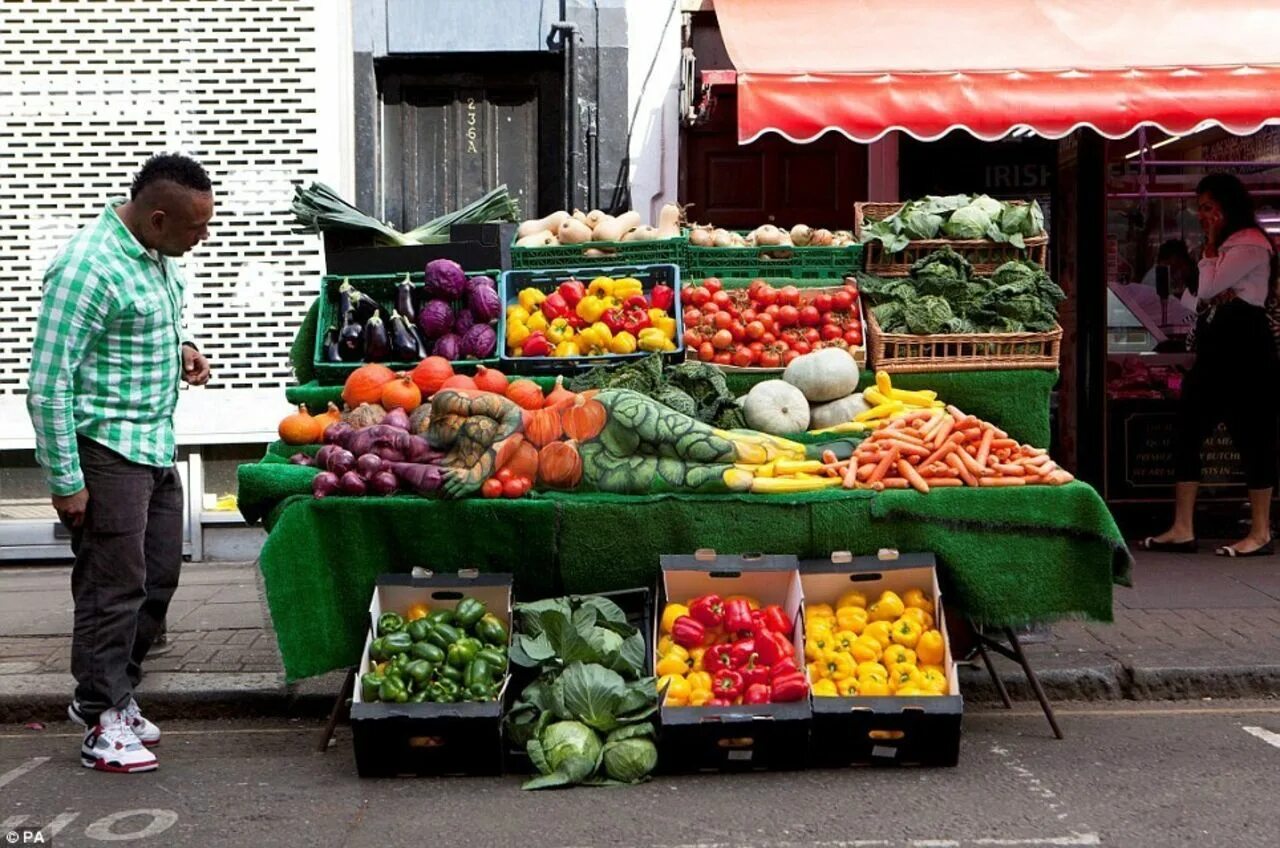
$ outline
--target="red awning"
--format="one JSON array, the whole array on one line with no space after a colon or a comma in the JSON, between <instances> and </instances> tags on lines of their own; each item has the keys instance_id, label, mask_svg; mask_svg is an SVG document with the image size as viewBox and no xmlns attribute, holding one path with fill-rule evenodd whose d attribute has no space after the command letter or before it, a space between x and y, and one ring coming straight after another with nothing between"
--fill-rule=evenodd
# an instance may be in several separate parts
<instances>
[{"instance_id":1,"label":"red awning","mask_svg":"<svg viewBox=\"0 0 1280 848\"><path fill-rule=\"evenodd\" d=\"M928 141L960 127L988 141L1021 127L1055 139L1086 125L1114 139L1146 124L1177 135L1215 124L1241 135L1280 119L1280 3L1249 0L967 0L910 4L897 0L716 0L715 8L724 42L737 69L739 142L745 144L772 130L796 142L808 142L827 131L839 131L858 142L870 142L895 129Z\"/></svg>"}]
</instances>

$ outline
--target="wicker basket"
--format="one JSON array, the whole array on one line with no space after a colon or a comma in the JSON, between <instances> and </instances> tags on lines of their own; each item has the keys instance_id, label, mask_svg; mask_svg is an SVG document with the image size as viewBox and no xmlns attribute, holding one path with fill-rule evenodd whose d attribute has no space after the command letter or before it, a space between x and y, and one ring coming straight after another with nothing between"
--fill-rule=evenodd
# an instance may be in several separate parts
<instances>
[{"instance_id":1,"label":"wicker basket","mask_svg":"<svg viewBox=\"0 0 1280 848\"><path fill-rule=\"evenodd\" d=\"M1010 244L983 239L966 240L936 239L911 241L900 253L886 254L882 244L876 239L864 244L865 269L867 273L882 277L908 276L913 264L930 253L948 246L972 263L974 275L988 276L1007 261L1025 258L1046 267L1048 236L1043 234L1025 239L1026 251L1021 250ZM860 239L865 223L883 220L899 211L904 206L902 202L864 202L855 204L855 235Z\"/></svg>"},{"instance_id":2,"label":"wicker basket","mask_svg":"<svg viewBox=\"0 0 1280 848\"><path fill-rule=\"evenodd\" d=\"M1062 328L1056 325L1052 331L1037 333L938 334L927 336L882 332L872 308L863 310L869 359L875 368L891 373L906 373L1027 369L1058 369Z\"/></svg>"}]
</instances>

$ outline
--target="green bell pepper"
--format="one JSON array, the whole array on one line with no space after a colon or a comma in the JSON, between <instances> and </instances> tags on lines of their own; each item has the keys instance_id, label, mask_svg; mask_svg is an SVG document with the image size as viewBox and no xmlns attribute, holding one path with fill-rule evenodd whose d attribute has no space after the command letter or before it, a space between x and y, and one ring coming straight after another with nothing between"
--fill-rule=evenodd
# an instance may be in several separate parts
<instances>
[{"instance_id":1,"label":"green bell pepper","mask_svg":"<svg viewBox=\"0 0 1280 848\"><path fill-rule=\"evenodd\" d=\"M479 702L495 700L498 687L491 681L481 681L467 687L467 694L470 700Z\"/></svg>"},{"instance_id":2,"label":"green bell pepper","mask_svg":"<svg viewBox=\"0 0 1280 848\"><path fill-rule=\"evenodd\" d=\"M409 651L413 643L408 633L400 631L390 633L382 638L384 652L389 657L405 654Z\"/></svg>"},{"instance_id":3,"label":"green bell pepper","mask_svg":"<svg viewBox=\"0 0 1280 848\"><path fill-rule=\"evenodd\" d=\"M458 603L454 611L455 620L458 625L465 628L469 628L481 619L487 611L486 606L477 599L469 596L461 599Z\"/></svg>"},{"instance_id":4,"label":"green bell pepper","mask_svg":"<svg viewBox=\"0 0 1280 848\"><path fill-rule=\"evenodd\" d=\"M409 693L407 688L403 681L394 676L389 676L384 679L379 688L379 699L386 702L405 703L409 700Z\"/></svg>"},{"instance_id":5,"label":"green bell pepper","mask_svg":"<svg viewBox=\"0 0 1280 848\"><path fill-rule=\"evenodd\" d=\"M484 660L495 673L505 672L508 665L507 657L505 652L491 647L486 647L477 653L476 660Z\"/></svg>"},{"instance_id":6,"label":"green bell pepper","mask_svg":"<svg viewBox=\"0 0 1280 848\"><path fill-rule=\"evenodd\" d=\"M436 681L430 685L427 691L429 699L434 702L441 703L452 703L457 701L461 692L460 688L457 683L446 679L442 679Z\"/></svg>"},{"instance_id":7,"label":"green bell pepper","mask_svg":"<svg viewBox=\"0 0 1280 848\"><path fill-rule=\"evenodd\" d=\"M477 657L467 665L464 678L465 685L469 688L479 683L492 683L492 668L485 659Z\"/></svg>"},{"instance_id":8,"label":"green bell pepper","mask_svg":"<svg viewBox=\"0 0 1280 848\"><path fill-rule=\"evenodd\" d=\"M420 618L408 623L405 629L415 643L419 643L425 640L430 630L431 624L426 618Z\"/></svg>"},{"instance_id":9,"label":"green bell pepper","mask_svg":"<svg viewBox=\"0 0 1280 848\"><path fill-rule=\"evenodd\" d=\"M438 680L447 680L455 684L459 685L463 683L465 678L463 668L453 666L446 664L438 668L436 674Z\"/></svg>"},{"instance_id":10,"label":"green bell pepper","mask_svg":"<svg viewBox=\"0 0 1280 848\"><path fill-rule=\"evenodd\" d=\"M433 624L441 623L453 625L455 619L453 610L445 609L438 609L429 612L425 619Z\"/></svg>"},{"instance_id":11,"label":"green bell pepper","mask_svg":"<svg viewBox=\"0 0 1280 848\"><path fill-rule=\"evenodd\" d=\"M376 702L379 698L379 691L380 687L384 681L384 676L376 672L369 672L361 675L361 690L362 700L366 702Z\"/></svg>"},{"instance_id":12,"label":"green bell pepper","mask_svg":"<svg viewBox=\"0 0 1280 848\"><path fill-rule=\"evenodd\" d=\"M448 647L461 639L463 635L458 629L451 625L440 622L433 625L429 631L427 637L427 641L443 649L448 649Z\"/></svg>"},{"instance_id":13,"label":"green bell pepper","mask_svg":"<svg viewBox=\"0 0 1280 848\"><path fill-rule=\"evenodd\" d=\"M422 703L427 701L429 692L424 689L411 695L408 702L411 703Z\"/></svg>"},{"instance_id":14,"label":"green bell pepper","mask_svg":"<svg viewBox=\"0 0 1280 848\"><path fill-rule=\"evenodd\" d=\"M380 636L385 636L392 633L402 632L405 627L405 622L402 616L394 612L387 612L381 614L377 622L377 634Z\"/></svg>"},{"instance_id":15,"label":"green bell pepper","mask_svg":"<svg viewBox=\"0 0 1280 848\"><path fill-rule=\"evenodd\" d=\"M404 670L409 679L417 686L425 686L432 678L434 669L430 663L419 658L408 663Z\"/></svg>"},{"instance_id":16,"label":"green bell pepper","mask_svg":"<svg viewBox=\"0 0 1280 848\"><path fill-rule=\"evenodd\" d=\"M389 668L394 671L401 672L405 670L412 660L407 653L401 653L394 656L389 662Z\"/></svg>"},{"instance_id":17,"label":"green bell pepper","mask_svg":"<svg viewBox=\"0 0 1280 848\"><path fill-rule=\"evenodd\" d=\"M509 639L507 627L501 620L491 613L487 613L474 625L474 631L477 637L488 644L505 648L508 644Z\"/></svg>"},{"instance_id":18,"label":"green bell pepper","mask_svg":"<svg viewBox=\"0 0 1280 848\"><path fill-rule=\"evenodd\" d=\"M379 663L386 661L390 656L386 650L384 641L382 637L378 637L371 641L369 647L369 657L372 662Z\"/></svg>"},{"instance_id":19,"label":"green bell pepper","mask_svg":"<svg viewBox=\"0 0 1280 848\"><path fill-rule=\"evenodd\" d=\"M446 658L445 651L439 647L429 642L414 642L408 654L413 658L427 661L433 665L438 665L444 663Z\"/></svg>"},{"instance_id":20,"label":"green bell pepper","mask_svg":"<svg viewBox=\"0 0 1280 848\"><path fill-rule=\"evenodd\" d=\"M447 662L449 666L460 669L465 669L476 657L478 649L473 645L462 640L450 646L447 652Z\"/></svg>"}]
</instances>

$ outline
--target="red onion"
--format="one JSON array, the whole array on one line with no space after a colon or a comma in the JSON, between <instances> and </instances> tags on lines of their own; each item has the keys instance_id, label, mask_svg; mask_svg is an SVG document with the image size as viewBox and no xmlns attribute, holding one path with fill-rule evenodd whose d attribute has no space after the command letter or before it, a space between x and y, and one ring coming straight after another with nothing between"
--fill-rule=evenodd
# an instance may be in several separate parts
<instances>
[{"instance_id":1,"label":"red onion","mask_svg":"<svg viewBox=\"0 0 1280 848\"><path fill-rule=\"evenodd\" d=\"M313 481L313 494L315 498L323 498L338 492L340 483L338 476L328 471L323 471L317 474Z\"/></svg>"},{"instance_id":2,"label":"red onion","mask_svg":"<svg viewBox=\"0 0 1280 848\"><path fill-rule=\"evenodd\" d=\"M375 454L371 453L366 453L358 457L356 461L355 468L356 472L365 480L369 480L383 469L383 460Z\"/></svg>"},{"instance_id":3,"label":"red onion","mask_svg":"<svg viewBox=\"0 0 1280 848\"><path fill-rule=\"evenodd\" d=\"M370 490L373 494L382 495L390 495L396 492L398 488L398 481L394 473L388 471L380 471L372 476L369 485Z\"/></svg>"},{"instance_id":4,"label":"red onion","mask_svg":"<svg viewBox=\"0 0 1280 848\"><path fill-rule=\"evenodd\" d=\"M326 463L326 469L336 474L341 475L353 469L355 464L355 457L349 450L338 448L330 454Z\"/></svg>"},{"instance_id":5,"label":"red onion","mask_svg":"<svg viewBox=\"0 0 1280 848\"><path fill-rule=\"evenodd\" d=\"M311 466L313 463L312 457L304 453L300 452L290 456L290 463L294 465L307 466Z\"/></svg>"},{"instance_id":6,"label":"red onion","mask_svg":"<svg viewBox=\"0 0 1280 848\"><path fill-rule=\"evenodd\" d=\"M341 444L346 437L353 431L351 425L345 422L336 422L327 426L322 436L324 444Z\"/></svg>"},{"instance_id":7,"label":"red onion","mask_svg":"<svg viewBox=\"0 0 1280 848\"><path fill-rule=\"evenodd\" d=\"M389 426L407 432L410 428L410 422L407 413L401 408L396 408L387 413L381 423L384 426Z\"/></svg>"},{"instance_id":8,"label":"red onion","mask_svg":"<svg viewBox=\"0 0 1280 848\"><path fill-rule=\"evenodd\" d=\"M359 476L355 471L348 471L342 475L339 482L340 488L343 494L357 496L366 494L367 487L364 479Z\"/></svg>"},{"instance_id":9,"label":"red onion","mask_svg":"<svg viewBox=\"0 0 1280 848\"><path fill-rule=\"evenodd\" d=\"M324 444L315 454L313 462L314 466L323 469L327 469L329 460L332 454L337 450L342 449L336 444Z\"/></svg>"}]
</instances>

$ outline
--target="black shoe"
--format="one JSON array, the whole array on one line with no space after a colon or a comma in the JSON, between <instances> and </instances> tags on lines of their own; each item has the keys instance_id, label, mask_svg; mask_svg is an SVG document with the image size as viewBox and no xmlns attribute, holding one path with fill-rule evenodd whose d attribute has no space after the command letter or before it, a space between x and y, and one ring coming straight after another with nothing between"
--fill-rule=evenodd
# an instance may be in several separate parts
<instances>
[{"instance_id":1,"label":"black shoe","mask_svg":"<svg viewBox=\"0 0 1280 848\"><path fill-rule=\"evenodd\" d=\"M1220 547L1215 550L1215 555L1230 558L1247 558L1271 556L1275 554L1275 548L1274 543L1269 542L1261 547L1249 552L1240 552L1234 547L1229 545Z\"/></svg>"},{"instance_id":2,"label":"black shoe","mask_svg":"<svg viewBox=\"0 0 1280 848\"><path fill-rule=\"evenodd\" d=\"M1198 540L1194 539L1180 542L1164 541L1158 541L1152 537L1147 537L1136 544L1139 549L1154 552L1179 553L1196 553L1198 549Z\"/></svg>"}]
</instances>

